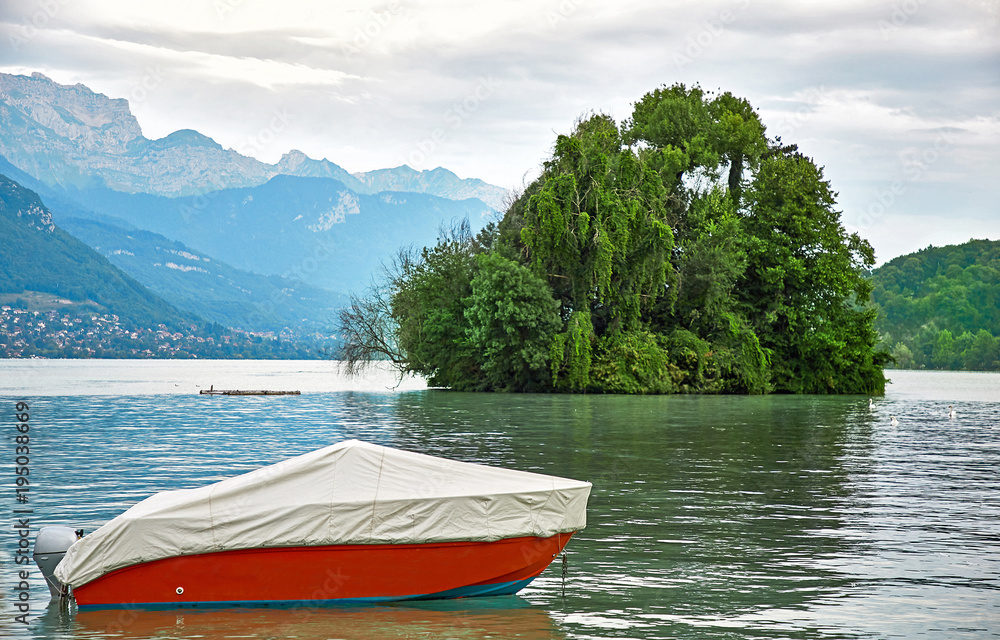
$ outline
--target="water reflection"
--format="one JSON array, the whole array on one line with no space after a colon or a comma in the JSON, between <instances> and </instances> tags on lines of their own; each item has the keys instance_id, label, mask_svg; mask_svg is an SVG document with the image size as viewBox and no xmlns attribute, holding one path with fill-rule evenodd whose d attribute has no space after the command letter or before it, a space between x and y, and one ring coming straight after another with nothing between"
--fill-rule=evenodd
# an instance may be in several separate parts
<instances>
[{"instance_id":1,"label":"water reflection","mask_svg":"<svg viewBox=\"0 0 1000 640\"><path fill-rule=\"evenodd\" d=\"M539 640L564 637L546 612L515 596L347 608L334 607L314 608L262 608L153 611L131 610L106 610L69 612L63 607L51 605L37 627L38 637L54 638L70 635L77 638L173 638L184 639L225 637L234 638L275 638L373 640L423 637L475 639L480 638L514 637Z\"/></svg>"},{"instance_id":2,"label":"water reflection","mask_svg":"<svg viewBox=\"0 0 1000 640\"><path fill-rule=\"evenodd\" d=\"M572 565L563 620L598 627L615 636L642 628L687 627L697 620L710 626L742 620L737 626L749 633L754 627L749 621L762 610L802 610L824 600L855 595L854 577L840 572L831 560L852 553L853 540L840 534L852 497L843 463L846 425L858 417L859 400L834 399L679 397L628 398L613 396L492 396L432 392L398 397L398 417L416 447L443 449L442 453L593 481L588 526L569 546ZM543 580L523 593L534 602L555 604L553 585ZM863 437L864 428L854 430L855 437Z\"/></svg>"}]
</instances>

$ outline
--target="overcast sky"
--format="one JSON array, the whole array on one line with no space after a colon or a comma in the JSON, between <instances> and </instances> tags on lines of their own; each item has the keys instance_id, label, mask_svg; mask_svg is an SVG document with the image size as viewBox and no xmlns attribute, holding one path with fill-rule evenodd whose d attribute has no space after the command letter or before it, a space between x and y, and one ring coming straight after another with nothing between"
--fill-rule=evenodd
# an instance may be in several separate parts
<instances>
[{"instance_id":1,"label":"overcast sky","mask_svg":"<svg viewBox=\"0 0 1000 640\"><path fill-rule=\"evenodd\" d=\"M757 106L770 135L795 143L823 167L839 197L844 223L874 244L879 262L928 246L1000 236L1000 0L671 1L655 0L377 0L167 0L1 0L0 70L11 73L41 72L62 84L82 83L107 96L128 98L146 137L158 138L178 129L196 129L222 144L271 163L293 148L356 172L408 164L420 170L443 166L464 177L477 177L504 187L518 187L549 156L556 134L568 132L579 115L596 110L623 120L644 92L677 82L730 91Z\"/></svg>"}]
</instances>

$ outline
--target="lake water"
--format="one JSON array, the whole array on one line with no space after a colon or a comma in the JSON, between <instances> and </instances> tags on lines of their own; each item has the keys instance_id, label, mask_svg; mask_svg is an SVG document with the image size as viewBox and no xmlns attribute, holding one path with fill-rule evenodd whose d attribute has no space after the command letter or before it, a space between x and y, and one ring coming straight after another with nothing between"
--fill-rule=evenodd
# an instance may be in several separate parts
<instances>
[{"instance_id":1,"label":"lake water","mask_svg":"<svg viewBox=\"0 0 1000 640\"><path fill-rule=\"evenodd\" d=\"M0 361L0 427L4 432L0 487L5 520L0 581L0 637L71 638L316 638L998 638L1000 628L1000 375L980 373L887 372L894 382L870 410L868 397L650 397L469 394L427 390L418 379L398 382L387 372L352 381L340 377L333 363L230 361ZM260 610L78 612L48 605L47 589L31 564L29 625L16 624L14 434L17 401L30 404L32 525L65 524L91 531L132 504L158 490L199 486L351 437L446 457L593 481L587 527L571 540L565 581L558 562L517 596L367 607ZM206 397L196 392L208 387L300 389L301 397Z\"/></svg>"}]
</instances>

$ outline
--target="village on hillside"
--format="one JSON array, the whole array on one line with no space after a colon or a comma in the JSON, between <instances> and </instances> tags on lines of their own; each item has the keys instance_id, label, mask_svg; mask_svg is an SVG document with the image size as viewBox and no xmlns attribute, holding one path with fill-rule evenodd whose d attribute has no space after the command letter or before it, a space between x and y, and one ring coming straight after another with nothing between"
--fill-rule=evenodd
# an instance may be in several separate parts
<instances>
[{"instance_id":1,"label":"village on hillside","mask_svg":"<svg viewBox=\"0 0 1000 640\"><path fill-rule=\"evenodd\" d=\"M218 325L201 328L193 326L183 331L171 330L162 323L155 328L126 327L116 314L67 309L32 310L3 305L0 309L0 358L44 357L49 358L258 358L315 359L323 356L322 336L316 335L305 341L299 336L269 332L252 332L223 328Z\"/></svg>"}]
</instances>

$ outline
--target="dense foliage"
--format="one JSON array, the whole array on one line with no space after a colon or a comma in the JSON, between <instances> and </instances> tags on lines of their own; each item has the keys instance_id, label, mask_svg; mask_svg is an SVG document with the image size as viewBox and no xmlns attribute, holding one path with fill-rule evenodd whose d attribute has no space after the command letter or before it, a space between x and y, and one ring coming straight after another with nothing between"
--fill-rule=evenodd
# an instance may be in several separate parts
<instances>
[{"instance_id":1,"label":"dense foliage","mask_svg":"<svg viewBox=\"0 0 1000 640\"><path fill-rule=\"evenodd\" d=\"M898 257L872 272L873 299L881 310L876 326L889 346L899 368L1000 370L1000 241L973 240L962 245L942 247L930 247L916 253Z\"/></svg>"},{"instance_id":2,"label":"dense foliage","mask_svg":"<svg viewBox=\"0 0 1000 640\"><path fill-rule=\"evenodd\" d=\"M820 168L793 147L768 138L756 111L742 98L676 85L652 91L637 102L632 116L620 125L603 113L582 118L569 135L559 135L541 174L509 207L502 219L475 237L458 228L419 254L402 251L384 282L367 299L358 297L340 319L349 368L372 357L390 357L402 370L427 375L431 384L462 390L552 391L631 393L719 392L884 393L886 353L876 352L875 311L868 305L871 285L862 275L875 262L870 244L842 228L833 193ZM363 327L380 327L374 336Z\"/></svg>"}]
</instances>

